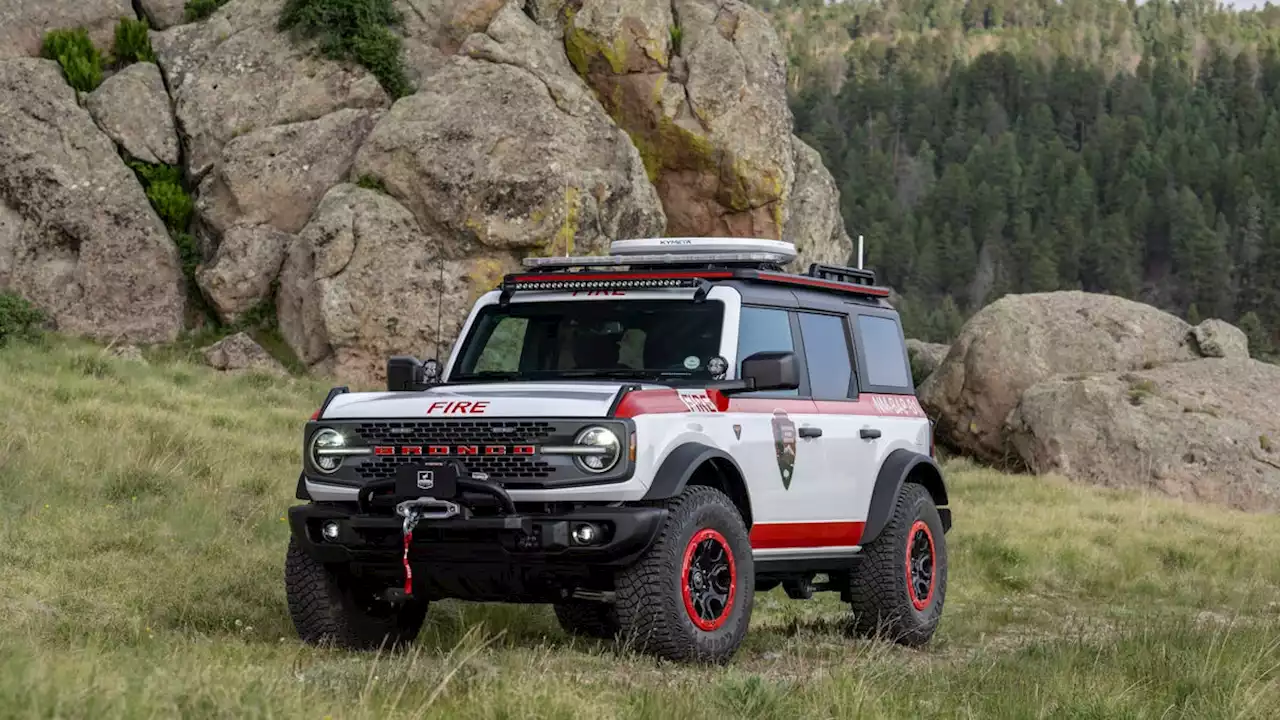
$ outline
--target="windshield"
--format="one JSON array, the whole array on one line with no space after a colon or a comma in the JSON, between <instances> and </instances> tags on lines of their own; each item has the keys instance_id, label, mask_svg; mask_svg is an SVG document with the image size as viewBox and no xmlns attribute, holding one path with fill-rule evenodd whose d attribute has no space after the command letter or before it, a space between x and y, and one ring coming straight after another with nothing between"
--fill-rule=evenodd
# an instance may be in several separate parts
<instances>
[{"instance_id":1,"label":"windshield","mask_svg":"<svg viewBox=\"0 0 1280 720\"><path fill-rule=\"evenodd\" d=\"M542 380L609 378L648 380L675 385L712 380L706 362L719 354L724 304L710 300L700 303L683 300L626 300L513 303L504 308L494 305L483 308L464 343L449 381Z\"/></svg>"}]
</instances>

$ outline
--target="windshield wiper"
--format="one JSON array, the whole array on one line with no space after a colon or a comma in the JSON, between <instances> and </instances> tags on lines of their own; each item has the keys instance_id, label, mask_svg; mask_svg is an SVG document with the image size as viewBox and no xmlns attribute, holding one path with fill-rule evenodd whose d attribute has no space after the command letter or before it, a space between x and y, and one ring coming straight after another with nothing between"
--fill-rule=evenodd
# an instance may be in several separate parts
<instances>
[{"instance_id":1,"label":"windshield wiper","mask_svg":"<svg viewBox=\"0 0 1280 720\"><path fill-rule=\"evenodd\" d=\"M462 374L451 379L455 381L481 380L490 379L496 379L513 380L521 378L521 373L513 371L479 371L475 372Z\"/></svg>"},{"instance_id":2,"label":"windshield wiper","mask_svg":"<svg viewBox=\"0 0 1280 720\"><path fill-rule=\"evenodd\" d=\"M659 379L669 377L688 377L693 374L686 371L670 371L635 369L582 369L560 371L555 374L562 377L595 377L618 378L640 378Z\"/></svg>"}]
</instances>

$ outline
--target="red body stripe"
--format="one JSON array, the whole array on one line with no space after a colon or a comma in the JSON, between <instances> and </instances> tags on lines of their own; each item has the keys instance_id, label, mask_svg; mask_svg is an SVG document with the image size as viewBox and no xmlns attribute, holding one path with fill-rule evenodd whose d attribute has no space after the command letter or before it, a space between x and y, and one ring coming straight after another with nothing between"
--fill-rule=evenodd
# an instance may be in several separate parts
<instances>
[{"instance_id":1,"label":"red body stripe","mask_svg":"<svg viewBox=\"0 0 1280 720\"><path fill-rule=\"evenodd\" d=\"M912 417L922 418L926 416L916 396L864 393L856 400L813 400L796 398L729 397L727 412L772 414L777 409L790 414L821 414L867 416ZM621 418L629 418L641 415L686 413L691 412L674 389L634 391L627 393L619 404L615 416Z\"/></svg>"},{"instance_id":2,"label":"red body stripe","mask_svg":"<svg viewBox=\"0 0 1280 720\"><path fill-rule=\"evenodd\" d=\"M846 521L842 522L779 523L758 523L753 526L749 535L751 546L756 549L809 548L858 545L864 529L864 521Z\"/></svg>"}]
</instances>

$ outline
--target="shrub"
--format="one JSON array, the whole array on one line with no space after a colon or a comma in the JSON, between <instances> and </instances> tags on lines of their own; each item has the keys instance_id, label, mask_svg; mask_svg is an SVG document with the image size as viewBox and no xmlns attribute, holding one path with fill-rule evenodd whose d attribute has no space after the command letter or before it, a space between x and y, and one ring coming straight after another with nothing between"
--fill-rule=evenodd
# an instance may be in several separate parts
<instances>
[{"instance_id":1,"label":"shrub","mask_svg":"<svg viewBox=\"0 0 1280 720\"><path fill-rule=\"evenodd\" d=\"M386 194L387 192L385 186L380 179L372 175L366 174L360 176L356 183L358 187Z\"/></svg>"},{"instance_id":2,"label":"shrub","mask_svg":"<svg viewBox=\"0 0 1280 720\"><path fill-rule=\"evenodd\" d=\"M91 92L102 83L102 58L90 39L84 27L67 30L54 30L46 33L42 42L41 56L58 62L62 68L66 81L75 89L82 92Z\"/></svg>"},{"instance_id":3,"label":"shrub","mask_svg":"<svg viewBox=\"0 0 1280 720\"><path fill-rule=\"evenodd\" d=\"M134 20L122 18L116 27L113 53L115 61L121 66L139 62L156 62L156 57L150 43L148 31L149 27L145 20Z\"/></svg>"},{"instance_id":4,"label":"shrub","mask_svg":"<svg viewBox=\"0 0 1280 720\"><path fill-rule=\"evenodd\" d=\"M33 336L46 319L45 313L22 297L7 293L0 293L0 345L4 344L8 339L16 337L23 338L28 338Z\"/></svg>"},{"instance_id":5,"label":"shrub","mask_svg":"<svg viewBox=\"0 0 1280 720\"><path fill-rule=\"evenodd\" d=\"M280 30L292 30L306 38L318 38L322 52L335 60L354 60L368 69L395 99L412 93L403 65L400 40L388 27L399 24L401 18L390 0L287 0L277 24Z\"/></svg>"},{"instance_id":6,"label":"shrub","mask_svg":"<svg viewBox=\"0 0 1280 720\"><path fill-rule=\"evenodd\" d=\"M170 233L175 235L185 232L194 208L194 201L188 192L183 188L181 170L175 166L161 165L154 165L135 160L129 162L130 167L134 170L142 183L147 196L153 207L169 229Z\"/></svg>"},{"instance_id":7,"label":"shrub","mask_svg":"<svg viewBox=\"0 0 1280 720\"><path fill-rule=\"evenodd\" d=\"M196 21L204 19L210 16L229 0L188 0L184 6L185 14L185 18L189 21Z\"/></svg>"}]
</instances>

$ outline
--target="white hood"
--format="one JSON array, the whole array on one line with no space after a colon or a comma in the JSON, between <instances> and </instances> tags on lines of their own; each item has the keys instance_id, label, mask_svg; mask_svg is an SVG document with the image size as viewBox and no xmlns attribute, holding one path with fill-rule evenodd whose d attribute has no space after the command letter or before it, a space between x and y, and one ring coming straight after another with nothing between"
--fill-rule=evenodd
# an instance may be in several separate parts
<instances>
[{"instance_id":1,"label":"white hood","mask_svg":"<svg viewBox=\"0 0 1280 720\"><path fill-rule=\"evenodd\" d=\"M346 393L336 396L322 414L323 419L403 418L459 418L480 419L514 417L605 417L624 383L507 383L493 384L464 384L438 387L427 391Z\"/></svg>"}]
</instances>

